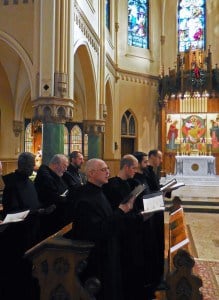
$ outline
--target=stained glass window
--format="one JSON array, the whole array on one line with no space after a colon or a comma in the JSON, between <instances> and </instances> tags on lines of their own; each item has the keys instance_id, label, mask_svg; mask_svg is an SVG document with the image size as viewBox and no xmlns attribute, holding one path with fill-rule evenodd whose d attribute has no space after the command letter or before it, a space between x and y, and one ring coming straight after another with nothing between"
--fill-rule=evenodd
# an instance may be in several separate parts
<instances>
[{"instance_id":1,"label":"stained glass window","mask_svg":"<svg viewBox=\"0 0 219 300\"><path fill-rule=\"evenodd\" d=\"M128 0L128 45L148 49L149 47L148 29L149 9L148 4L148 0Z\"/></svg>"},{"instance_id":2,"label":"stained glass window","mask_svg":"<svg viewBox=\"0 0 219 300\"><path fill-rule=\"evenodd\" d=\"M206 0L180 0L178 8L178 38L179 52L187 52L191 50L200 49L205 49L206 32L205 28L206 20Z\"/></svg>"},{"instance_id":3,"label":"stained glass window","mask_svg":"<svg viewBox=\"0 0 219 300\"><path fill-rule=\"evenodd\" d=\"M110 0L105 0L106 10L106 26L110 32Z\"/></svg>"},{"instance_id":4,"label":"stained glass window","mask_svg":"<svg viewBox=\"0 0 219 300\"><path fill-rule=\"evenodd\" d=\"M25 129L24 146L24 150L28 152L32 152L33 148L33 143L32 128L32 124L30 120L28 119L26 119L25 122Z\"/></svg>"},{"instance_id":5,"label":"stained glass window","mask_svg":"<svg viewBox=\"0 0 219 300\"><path fill-rule=\"evenodd\" d=\"M70 138L70 152L77 150L81 152L82 152L82 132L81 128L77 125L76 125L72 128Z\"/></svg>"},{"instance_id":6,"label":"stained glass window","mask_svg":"<svg viewBox=\"0 0 219 300\"><path fill-rule=\"evenodd\" d=\"M69 155L69 132L67 127L65 125L64 128L64 153L65 155Z\"/></svg>"}]
</instances>

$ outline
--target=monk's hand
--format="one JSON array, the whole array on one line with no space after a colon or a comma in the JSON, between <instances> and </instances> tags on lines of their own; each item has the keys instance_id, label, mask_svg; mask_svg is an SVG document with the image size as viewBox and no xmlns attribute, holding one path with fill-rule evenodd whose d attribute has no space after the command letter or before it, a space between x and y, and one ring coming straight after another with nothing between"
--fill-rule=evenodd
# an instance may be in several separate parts
<instances>
[{"instance_id":1,"label":"monk's hand","mask_svg":"<svg viewBox=\"0 0 219 300\"><path fill-rule=\"evenodd\" d=\"M134 202L135 198L135 196L132 196L127 202L119 205L119 208L125 212L126 213L133 209Z\"/></svg>"}]
</instances>

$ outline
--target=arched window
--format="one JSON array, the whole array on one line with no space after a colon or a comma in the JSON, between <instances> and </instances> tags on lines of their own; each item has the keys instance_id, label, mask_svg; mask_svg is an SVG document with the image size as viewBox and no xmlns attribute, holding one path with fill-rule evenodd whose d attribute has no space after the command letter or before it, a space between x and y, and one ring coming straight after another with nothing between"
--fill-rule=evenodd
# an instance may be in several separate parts
<instances>
[{"instance_id":1,"label":"arched window","mask_svg":"<svg viewBox=\"0 0 219 300\"><path fill-rule=\"evenodd\" d=\"M84 133L83 132L83 125L82 123L78 123L66 122L64 132L64 153L67 155L69 155L72 151L77 150L83 153L84 157L87 157L88 155L88 135Z\"/></svg>"},{"instance_id":2,"label":"arched window","mask_svg":"<svg viewBox=\"0 0 219 300\"><path fill-rule=\"evenodd\" d=\"M24 151L27 152L32 152L33 150L33 141L32 128L32 124L30 119L25 119L25 128L24 145Z\"/></svg>"},{"instance_id":3,"label":"arched window","mask_svg":"<svg viewBox=\"0 0 219 300\"><path fill-rule=\"evenodd\" d=\"M81 152L82 152L82 131L80 127L78 125L74 125L71 131L70 136L70 152L75 151L73 150L77 150Z\"/></svg>"},{"instance_id":4,"label":"arched window","mask_svg":"<svg viewBox=\"0 0 219 300\"><path fill-rule=\"evenodd\" d=\"M206 46L206 1L204 0L180 0L178 7L178 46L179 52L187 52L191 50L199 49L204 50Z\"/></svg>"},{"instance_id":5,"label":"arched window","mask_svg":"<svg viewBox=\"0 0 219 300\"><path fill-rule=\"evenodd\" d=\"M133 116L130 111L127 110L124 114L122 118L121 125L121 135L124 136L132 136L132 137L136 135L135 128L135 120Z\"/></svg>"},{"instance_id":6,"label":"arched window","mask_svg":"<svg viewBox=\"0 0 219 300\"><path fill-rule=\"evenodd\" d=\"M64 154L68 156L69 154L69 132L67 127L65 125L64 128Z\"/></svg>"},{"instance_id":7,"label":"arched window","mask_svg":"<svg viewBox=\"0 0 219 300\"><path fill-rule=\"evenodd\" d=\"M136 141L135 143L136 137L136 132L135 128L136 128L134 116L132 114L129 110L127 110L122 117L121 124L121 156L122 156L129 153L133 153L135 151L135 147Z\"/></svg>"},{"instance_id":8,"label":"arched window","mask_svg":"<svg viewBox=\"0 0 219 300\"><path fill-rule=\"evenodd\" d=\"M106 19L106 26L110 32L110 0L105 0L105 3L106 7L105 5Z\"/></svg>"},{"instance_id":9,"label":"arched window","mask_svg":"<svg viewBox=\"0 0 219 300\"><path fill-rule=\"evenodd\" d=\"M128 45L136 47L144 48L148 49L149 47L149 23L148 25L149 17L149 0L128 0Z\"/></svg>"}]
</instances>

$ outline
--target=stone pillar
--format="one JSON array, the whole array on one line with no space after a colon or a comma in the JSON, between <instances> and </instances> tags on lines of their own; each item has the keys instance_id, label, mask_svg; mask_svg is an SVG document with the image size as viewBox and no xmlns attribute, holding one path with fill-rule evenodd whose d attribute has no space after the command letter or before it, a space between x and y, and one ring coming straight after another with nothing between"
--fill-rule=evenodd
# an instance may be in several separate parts
<instances>
[{"instance_id":1,"label":"stone pillar","mask_svg":"<svg viewBox=\"0 0 219 300\"><path fill-rule=\"evenodd\" d=\"M88 159L95 158L103 158L103 134L105 131L105 121L101 120L85 120L84 123L84 132L88 134Z\"/></svg>"},{"instance_id":2,"label":"stone pillar","mask_svg":"<svg viewBox=\"0 0 219 300\"><path fill-rule=\"evenodd\" d=\"M70 0L60 0L50 1L40 0L35 3L35 16L39 31L35 33L38 38L34 40L37 51L34 52L34 61L35 69L38 70L37 75L36 86L38 86L34 95L33 104L34 112L33 121L41 121L43 125L42 144L42 162L47 164L53 155L64 152L64 123L67 121L72 121L74 105L73 94L74 94L72 85L73 79L73 41L73 13L74 1ZM71 85L69 87L69 81L71 81Z\"/></svg>"},{"instance_id":3,"label":"stone pillar","mask_svg":"<svg viewBox=\"0 0 219 300\"><path fill-rule=\"evenodd\" d=\"M105 12L105 1L100 1L100 15L101 13L100 22L100 56L99 81L99 93L100 113L100 119L104 119L106 116L107 112L107 108L105 102L105 62L106 58L105 47L105 26L106 28L105 19L106 21Z\"/></svg>"},{"instance_id":4,"label":"stone pillar","mask_svg":"<svg viewBox=\"0 0 219 300\"><path fill-rule=\"evenodd\" d=\"M72 120L73 114L73 103L71 99L58 99L57 97L49 98L40 98L34 101L34 115L33 120L40 120L43 124L43 128L42 157L43 163L48 164L52 156L59 153L64 153L64 122Z\"/></svg>"}]
</instances>

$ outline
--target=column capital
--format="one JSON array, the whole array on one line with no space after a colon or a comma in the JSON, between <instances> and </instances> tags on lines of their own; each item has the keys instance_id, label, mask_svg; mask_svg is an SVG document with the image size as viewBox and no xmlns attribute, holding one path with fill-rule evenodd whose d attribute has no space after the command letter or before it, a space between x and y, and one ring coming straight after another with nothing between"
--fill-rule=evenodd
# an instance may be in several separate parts
<instances>
[{"instance_id":1,"label":"column capital","mask_svg":"<svg viewBox=\"0 0 219 300\"><path fill-rule=\"evenodd\" d=\"M16 137L20 136L19 135L23 130L23 125L24 125L23 121L13 120L13 131Z\"/></svg>"},{"instance_id":2,"label":"column capital","mask_svg":"<svg viewBox=\"0 0 219 300\"><path fill-rule=\"evenodd\" d=\"M34 114L33 120L38 120L44 123L64 123L68 121L72 121L73 117L74 103L76 102L72 99L53 97L40 97L32 101L33 102Z\"/></svg>"},{"instance_id":3,"label":"column capital","mask_svg":"<svg viewBox=\"0 0 219 300\"><path fill-rule=\"evenodd\" d=\"M86 133L100 134L105 132L105 121L103 120L84 120L83 122L85 134Z\"/></svg>"}]
</instances>

